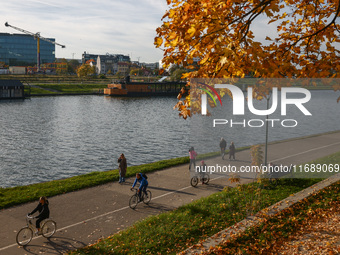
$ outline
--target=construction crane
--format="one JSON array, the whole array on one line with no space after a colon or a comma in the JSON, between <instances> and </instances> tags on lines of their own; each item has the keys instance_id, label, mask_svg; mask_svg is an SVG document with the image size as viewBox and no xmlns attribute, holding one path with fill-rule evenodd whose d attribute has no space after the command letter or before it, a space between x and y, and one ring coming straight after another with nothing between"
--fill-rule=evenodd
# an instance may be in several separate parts
<instances>
[{"instance_id":1,"label":"construction crane","mask_svg":"<svg viewBox=\"0 0 340 255\"><path fill-rule=\"evenodd\" d=\"M34 37L37 41L37 70L39 73L40 69L40 39L48 42L62 47L63 48L67 47L65 46L55 42L41 36L40 37L40 32L35 33L16 27L11 25L6 22L5 25L6 27L10 27L17 30L22 32L26 34L28 34Z\"/></svg>"}]
</instances>

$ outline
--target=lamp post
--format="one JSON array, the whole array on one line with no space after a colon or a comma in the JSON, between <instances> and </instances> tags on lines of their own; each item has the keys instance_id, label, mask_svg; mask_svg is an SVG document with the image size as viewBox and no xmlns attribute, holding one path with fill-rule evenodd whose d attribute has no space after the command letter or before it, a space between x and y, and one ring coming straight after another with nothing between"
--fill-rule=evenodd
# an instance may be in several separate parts
<instances>
[{"instance_id":1,"label":"lamp post","mask_svg":"<svg viewBox=\"0 0 340 255\"><path fill-rule=\"evenodd\" d=\"M267 113L266 118L266 131L265 146L265 161L264 163L266 167L267 165L267 158L268 142L268 117L269 117ZM267 111L269 108L269 103L272 93L271 91L268 96L267 98L266 96L267 102Z\"/></svg>"}]
</instances>

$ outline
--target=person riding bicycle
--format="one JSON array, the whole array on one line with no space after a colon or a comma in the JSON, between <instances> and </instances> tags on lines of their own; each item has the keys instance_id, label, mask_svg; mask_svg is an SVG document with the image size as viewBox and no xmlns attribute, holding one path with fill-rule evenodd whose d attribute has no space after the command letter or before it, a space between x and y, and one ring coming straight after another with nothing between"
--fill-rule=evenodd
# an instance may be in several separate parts
<instances>
[{"instance_id":1,"label":"person riding bicycle","mask_svg":"<svg viewBox=\"0 0 340 255\"><path fill-rule=\"evenodd\" d=\"M144 177L142 173L137 173L136 176L136 178L132 186L131 191L139 181L140 185L138 189L138 195L140 200L141 200L141 196L143 191L146 195L146 190L148 186L148 182L146 178Z\"/></svg>"},{"instance_id":2,"label":"person riding bicycle","mask_svg":"<svg viewBox=\"0 0 340 255\"><path fill-rule=\"evenodd\" d=\"M202 186L204 183L204 178L205 174L207 171L207 165L206 165L204 160L201 161L200 171L199 171L201 180L202 182Z\"/></svg>"},{"instance_id":3,"label":"person riding bicycle","mask_svg":"<svg viewBox=\"0 0 340 255\"><path fill-rule=\"evenodd\" d=\"M38 211L39 213L39 215L35 217L37 219L36 222L37 233L40 234L40 223L45 219L49 218L50 211L49 210L49 206L48 208L49 203L46 197L40 197L39 202L39 203L35 209L30 213L27 215L31 215Z\"/></svg>"}]
</instances>

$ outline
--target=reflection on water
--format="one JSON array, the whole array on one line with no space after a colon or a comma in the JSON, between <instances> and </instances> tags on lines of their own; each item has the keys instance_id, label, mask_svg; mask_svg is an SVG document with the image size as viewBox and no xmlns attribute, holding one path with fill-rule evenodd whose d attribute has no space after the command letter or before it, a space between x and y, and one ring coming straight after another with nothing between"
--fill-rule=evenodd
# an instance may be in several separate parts
<instances>
[{"instance_id":1,"label":"reflection on water","mask_svg":"<svg viewBox=\"0 0 340 255\"><path fill-rule=\"evenodd\" d=\"M230 128L223 126L213 129L211 125L211 120L214 116L205 117L199 116L186 120L179 118L177 111L172 110L177 98L112 98L100 96L67 96L58 97L34 98L22 101L0 101L0 186L5 187L29 184L63 178L96 171L103 171L117 168L117 159L121 153L125 153L129 165L136 165L176 157L187 156L189 146L194 145L196 150L200 153L219 150L218 145L221 135L229 141L233 140L237 147L264 142L265 128ZM287 118L296 118L300 125L296 128L284 128L280 127L269 130L269 140L273 141L336 130L340 130L340 104L336 104L336 99L340 94L329 91L312 91L312 100L305 106L314 116L310 117L302 116L299 110L289 109ZM227 109L215 107L214 111L215 115L227 119L233 118ZM225 96L223 105L231 108L231 100ZM264 102L258 102L255 106L259 107ZM245 118L253 118L247 114ZM282 116L270 116L274 118Z\"/></svg>"},{"instance_id":2,"label":"reflection on water","mask_svg":"<svg viewBox=\"0 0 340 255\"><path fill-rule=\"evenodd\" d=\"M189 131L189 122L179 118L177 112L171 109L176 102L176 98L113 98L98 96L67 96L60 97L33 98L29 100L0 102L0 119L1 123L0 136L1 145L0 150L0 186L6 187L11 186L23 185L63 178L95 171L103 171L117 168L117 159L121 153L125 153L129 165L135 165L157 161L163 159L178 157L186 154L187 142L187 135Z\"/></svg>"}]
</instances>

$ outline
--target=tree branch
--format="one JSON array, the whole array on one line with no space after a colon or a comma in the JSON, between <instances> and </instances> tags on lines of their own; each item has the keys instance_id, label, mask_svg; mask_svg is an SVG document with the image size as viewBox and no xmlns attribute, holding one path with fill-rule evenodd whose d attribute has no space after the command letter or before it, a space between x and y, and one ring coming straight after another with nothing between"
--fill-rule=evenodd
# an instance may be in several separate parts
<instances>
[{"instance_id":1,"label":"tree branch","mask_svg":"<svg viewBox=\"0 0 340 255\"><path fill-rule=\"evenodd\" d=\"M340 1L339 1L336 13L334 17L330 23L329 23L324 27L323 28L316 31L312 34L301 37L292 44L291 44L287 50L286 49L282 55L283 56L295 46L302 40L307 39L308 37L307 47L306 45L307 49L309 45L312 38L313 37L324 31L329 28L333 23L336 28L336 24L335 22L340 12ZM308 55L308 52L307 53Z\"/></svg>"}]
</instances>

